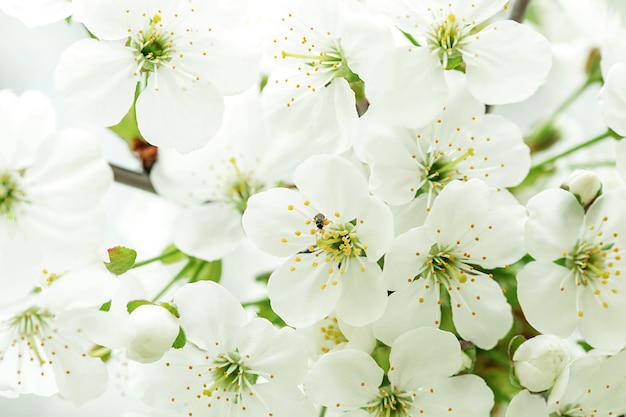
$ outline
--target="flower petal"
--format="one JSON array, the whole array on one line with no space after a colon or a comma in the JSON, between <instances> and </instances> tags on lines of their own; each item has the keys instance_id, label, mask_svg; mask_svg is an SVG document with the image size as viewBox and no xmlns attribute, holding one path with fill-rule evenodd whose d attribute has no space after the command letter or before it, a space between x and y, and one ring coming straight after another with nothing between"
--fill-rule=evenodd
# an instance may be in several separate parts
<instances>
[{"instance_id":1,"label":"flower petal","mask_svg":"<svg viewBox=\"0 0 626 417\"><path fill-rule=\"evenodd\" d=\"M503 104L521 101L532 95L545 80L551 65L551 54L549 42L541 35L529 28L511 20L493 23L476 34L469 36L466 45L462 50L463 59L466 65L467 82L471 93L479 100L487 104Z\"/></svg>"}]
</instances>

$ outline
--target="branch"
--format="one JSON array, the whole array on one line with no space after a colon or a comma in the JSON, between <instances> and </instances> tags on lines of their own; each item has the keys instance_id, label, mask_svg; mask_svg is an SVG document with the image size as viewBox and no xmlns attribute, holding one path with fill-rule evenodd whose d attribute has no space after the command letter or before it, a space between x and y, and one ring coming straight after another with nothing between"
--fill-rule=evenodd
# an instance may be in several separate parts
<instances>
[{"instance_id":1,"label":"branch","mask_svg":"<svg viewBox=\"0 0 626 417\"><path fill-rule=\"evenodd\" d=\"M520 24L524 19L530 0L515 0L513 8L510 15L509 19L516 21Z\"/></svg>"},{"instance_id":2,"label":"branch","mask_svg":"<svg viewBox=\"0 0 626 417\"><path fill-rule=\"evenodd\" d=\"M114 181L123 184L139 189L156 194L156 192L152 184L148 175L124 168L110 163L109 164L113 171L114 177Z\"/></svg>"}]
</instances>

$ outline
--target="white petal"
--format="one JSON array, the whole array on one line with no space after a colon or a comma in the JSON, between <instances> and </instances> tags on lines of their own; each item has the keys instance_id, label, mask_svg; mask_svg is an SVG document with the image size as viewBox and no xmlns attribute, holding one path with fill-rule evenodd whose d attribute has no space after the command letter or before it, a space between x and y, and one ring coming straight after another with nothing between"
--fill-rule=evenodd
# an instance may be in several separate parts
<instances>
[{"instance_id":1,"label":"white petal","mask_svg":"<svg viewBox=\"0 0 626 417\"><path fill-rule=\"evenodd\" d=\"M579 322L579 331L584 338L592 347L611 350L618 350L626 345L626 329L622 326L617 325L626 314L626 304L623 298L623 294L626 290L626 285L620 282L615 285L610 278L605 286L596 284L587 288L579 288L578 308L583 314Z\"/></svg>"},{"instance_id":2,"label":"white petal","mask_svg":"<svg viewBox=\"0 0 626 417\"><path fill-rule=\"evenodd\" d=\"M576 326L578 318L576 305L577 289L573 279L568 276L569 270L561 266L552 263L538 262L530 262L517 274L518 288L518 298L525 316L529 323L542 333L553 334L564 338L569 336Z\"/></svg>"},{"instance_id":3,"label":"white petal","mask_svg":"<svg viewBox=\"0 0 626 417\"><path fill-rule=\"evenodd\" d=\"M302 342L292 329L287 327L278 330L268 320L256 318L243 327L239 335L237 345L239 351L244 360L245 366L255 371L259 371L268 375L272 375L271 382L275 381L296 386L301 383L307 369L305 351Z\"/></svg>"},{"instance_id":4,"label":"white petal","mask_svg":"<svg viewBox=\"0 0 626 417\"><path fill-rule=\"evenodd\" d=\"M174 227L174 242L178 248L188 255L211 261L221 258L236 248L241 242L244 237L241 221L241 215L235 207L218 202L188 209L176 220Z\"/></svg>"},{"instance_id":5,"label":"white petal","mask_svg":"<svg viewBox=\"0 0 626 417\"><path fill-rule=\"evenodd\" d=\"M130 7L129 2L122 0L73 0L74 12L74 19L84 24L89 31L99 39L104 40L111 40L124 39L129 36L129 27L134 29L137 24L143 20L146 22L154 16L153 14L141 18L138 12L149 12L136 3Z\"/></svg>"},{"instance_id":6,"label":"white petal","mask_svg":"<svg viewBox=\"0 0 626 417\"><path fill-rule=\"evenodd\" d=\"M432 382L428 385L432 390L425 390L414 400L417 404L416 408L424 410L424 414L440 417L446 416L465 417L485 417L489 415L494 403L494 396L490 389L480 377L473 375L462 375L436 382Z\"/></svg>"},{"instance_id":7,"label":"white petal","mask_svg":"<svg viewBox=\"0 0 626 417\"><path fill-rule=\"evenodd\" d=\"M295 327L307 327L324 318L334 309L341 295L342 289L342 278L338 269L329 267L322 259L318 259L314 254L303 253L295 256L276 269L270 277L268 284L268 292L272 307L277 314L288 324Z\"/></svg>"},{"instance_id":8,"label":"white petal","mask_svg":"<svg viewBox=\"0 0 626 417\"><path fill-rule=\"evenodd\" d=\"M540 395L532 395L528 390L523 390L516 395L511 401L507 409L505 417L548 417L545 399Z\"/></svg>"},{"instance_id":9,"label":"white petal","mask_svg":"<svg viewBox=\"0 0 626 417\"><path fill-rule=\"evenodd\" d=\"M66 49L62 55L55 72L55 84L77 117L87 122L102 126L111 126L117 124L128 111L133 103L135 90L138 79L138 69L131 50L122 45L89 39L85 39L77 42Z\"/></svg>"},{"instance_id":10,"label":"white petal","mask_svg":"<svg viewBox=\"0 0 626 417\"><path fill-rule=\"evenodd\" d=\"M138 97L136 105L137 123L140 131L147 141L157 146L169 148L173 147L184 154L207 144L221 126L224 108L223 99L215 87L207 82L189 80L186 75L181 74L174 70L164 69L152 74L147 87Z\"/></svg>"},{"instance_id":11,"label":"white petal","mask_svg":"<svg viewBox=\"0 0 626 417\"><path fill-rule=\"evenodd\" d=\"M340 278L343 286L341 296L337 303L335 310L339 318L351 325L356 326L363 326L371 323L378 319L383 313L387 304L387 291L383 284L382 277L382 272L379 266L374 262L368 262L359 257L355 257L346 261L345 271Z\"/></svg>"},{"instance_id":12,"label":"white petal","mask_svg":"<svg viewBox=\"0 0 626 417\"><path fill-rule=\"evenodd\" d=\"M354 200L360 205L360 212L356 215L355 219L357 227L357 235L358 239L365 249L367 259L371 262L377 262L392 246L394 237L393 232L393 216L389 208L380 200L374 197L367 196L359 200Z\"/></svg>"},{"instance_id":13,"label":"white petal","mask_svg":"<svg viewBox=\"0 0 626 417\"><path fill-rule=\"evenodd\" d=\"M0 1L0 8L8 15L18 18L26 26L30 28L48 24L60 21L72 15L73 4L65 0L32 0L26 1L16 0Z\"/></svg>"},{"instance_id":14,"label":"white petal","mask_svg":"<svg viewBox=\"0 0 626 417\"><path fill-rule=\"evenodd\" d=\"M508 8L508 0L483 0L468 2L461 0L456 1L450 2L454 11L457 15L457 20L464 18L472 22L473 25L478 25L489 18L502 11Z\"/></svg>"},{"instance_id":15,"label":"white petal","mask_svg":"<svg viewBox=\"0 0 626 417\"><path fill-rule=\"evenodd\" d=\"M603 86L599 93L599 99L603 117L606 124L621 136L626 136L626 94L624 94L626 87L626 63L620 63L613 66L610 70Z\"/></svg>"},{"instance_id":16,"label":"white petal","mask_svg":"<svg viewBox=\"0 0 626 417\"><path fill-rule=\"evenodd\" d=\"M390 367L388 374L389 381L395 386L404 391L415 391L420 388L430 387L434 383L457 372L461 368L462 354L460 345L454 334L434 328L425 327L411 330L397 338L392 345L389 359Z\"/></svg>"},{"instance_id":17,"label":"white petal","mask_svg":"<svg viewBox=\"0 0 626 417\"><path fill-rule=\"evenodd\" d=\"M387 283L387 288L394 291L402 289L410 285L421 270L427 260L430 249L435 242L430 240L424 228L417 228L410 230L396 238L392 248L385 257L384 271L383 276Z\"/></svg>"},{"instance_id":18,"label":"white petal","mask_svg":"<svg viewBox=\"0 0 626 417\"><path fill-rule=\"evenodd\" d=\"M396 70L386 77L393 82L388 85L383 84L379 85L374 84L373 88L367 88L366 92L371 103L371 111L376 113L390 122L409 127L420 127L427 123L440 112L446 99L448 90L438 57L422 47L406 47L399 47L394 51L389 65Z\"/></svg>"},{"instance_id":19,"label":"white petal","mask_svg":"<svg viewBox=\"0 0 626 417\"><path fill-rule=\"evenodd\" d=\"M369 196L369 192L366 178L360 173L358 169L349 162L341 157L329 155L317 155L309 158L297 167L294 176L294 181L299 190L314 203L321 212L334 221L345 222L353 220L360 211L360 201L364 196ZM333 215L336 211L340 216Z\"/></svg>"},{"instance_id":20,"label":"white petal","mask_svg":"<svg viewBox=\"0 0 626 417\"><path fill-rule=\"evenodd\" d=\"M563 253L573 250L580 233L584 216L583 209L572 194L562 189L550 189L535 195L527 204L529 215L525 230L525 243L528 253L539 261L552 261L563 257Z\"/></svg>"},{"instance_id":21,"label":"white petal","mask_svg":"<svg viewBox=\"0 0 626 417\"><path fill-rule=\"evenodd\" d=\"M397 291L390 295L385 312L381 318L373 324L374 336L385 344L390 345L396 340L396 338L410 330L428 326L431 327L437 327L440 322L441 312L441 308L439 304L439 285L429 285L425 279L416 280L416 281L408 287Z\"/></svg>"},{"instance_id":22,"label":"white petal","mask_svg":"<svg viewBox=\"0 0 626 417\"><path fill-rule=\"evenodd\" d=\"M521 101L532 95L545 80L551 65L551 54L549 42L541 35L527 27L511 20L506 20L489 25L478 33L469 37L466 45L462 50L463 59L466 65L466 70L468 86L472 94L479 100L488 104L503 104Z\"/></svg>"},{"instance_id":23,"label":"white petal","mask_svg":"<svg viewBox=\"0 0 626 417\"><path fill-rule=\"evenodd\" d=\"M384 373L367 353L360 351L347 349L340 351L328 353L317 361L305 379L305 391L314 401L327 407L342 410L363 407L370 401L376 398L378 391L378 386L382 380Z\"/></svg>"},{"instance_id":24,"label":"white petal","mask_svg":"<svg viewBox=\"0 0 626 417\"><path fill-rule=\"evenodd\" d=\"M179 289L174 298L180 314L180 322L189 340L205 349L218 349L222 351L231 351L235 349L237 335L246 322L246 315L243 308L233 296L220 285L210 281L202 281L185 285Z\"/></svg>"},{"instance_id":25,"label":"white petal","mask_svg":"<svg viewBox=\"0 0 626 417\"><path fill-rule=\"evenodd\" d=\"M302 194L290 189L282 188L277 188L255 194L248 201L248 206L242 217L242 224L247 236L261 249L275 256L288 256L306 249L310 246L315 244L316 239L315 234L316 228L313 218L317 214L317 209L311 206Z\"/></svg>"},{"instance_id":26,"label":"white petal","mask_svg":"<svg viewBox=\"0 0 626 417\"><path fill-rule=\"evenodd\" d=\"M487 275L468 277L466 282L461 284L453 283L449 289L454 324L460 336L466 340L472 341L476 345L483 349L492 349L498 341L507 334L513 323L513 318L510 307L498 283Z\"/></svg>"}]
</instances>

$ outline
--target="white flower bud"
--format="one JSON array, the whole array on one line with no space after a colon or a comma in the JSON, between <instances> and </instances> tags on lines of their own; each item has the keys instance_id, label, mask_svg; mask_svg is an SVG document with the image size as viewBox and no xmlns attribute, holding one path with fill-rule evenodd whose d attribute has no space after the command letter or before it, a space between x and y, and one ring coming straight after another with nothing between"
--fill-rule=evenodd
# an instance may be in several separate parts
<instances>
[{"instance_id":1,"label":"white flower bud","mask_svg":"<svg viewBox=\"0 0 626 417\"><path fill-rule=\"evenodd\" d=\"M587 207L600 195L602 188L602 184L598 176L594 172L586 170L578 169L571 173L562 187L575 195L583 207Z\"/></svg>"},{"instance_id":2,"label":"white flower bud","mask_svg":"<svg viewBox=\"0 0 626 417\"><path fill-rule=\"evenodd\" d=\"M157 361L166 352L170 349L179 332L179 325L176 317L163 307L155 305L142 305L137 308L130 314L129 318L130 326L134 333L129 342L126 348L128 358L139 362L146 363Z\"/></svg>"},{"instance_id":3,"label":"white flower bud","mask_svg":"<svg viewBox=\"0 0 626 417\"><path fill-rule=\"evenodd\" d=\"M550 388L568 363L570 357L567 346L559 337L548 335L539 335L523 343L515 352L513 356L515 371L521 385L531 391L536 392L544 391Z\"/></svg>"}]
</instances>

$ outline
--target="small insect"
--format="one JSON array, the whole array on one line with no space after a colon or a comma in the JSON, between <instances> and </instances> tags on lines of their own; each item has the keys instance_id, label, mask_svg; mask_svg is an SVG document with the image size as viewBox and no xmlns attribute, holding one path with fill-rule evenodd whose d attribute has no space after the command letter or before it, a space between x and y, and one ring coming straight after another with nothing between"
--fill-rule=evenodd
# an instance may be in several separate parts
<instances>
[{"instance_id":1,"label":"small insect","mask_svg":"<svg viewBox=\"0 0 626 417\"><path fill-rule=\"evenodd\" d=\"M313 218L318 229L322 230L327 223L327 221L323 213L317 213Z\"/></svg>"}]
</instances>

